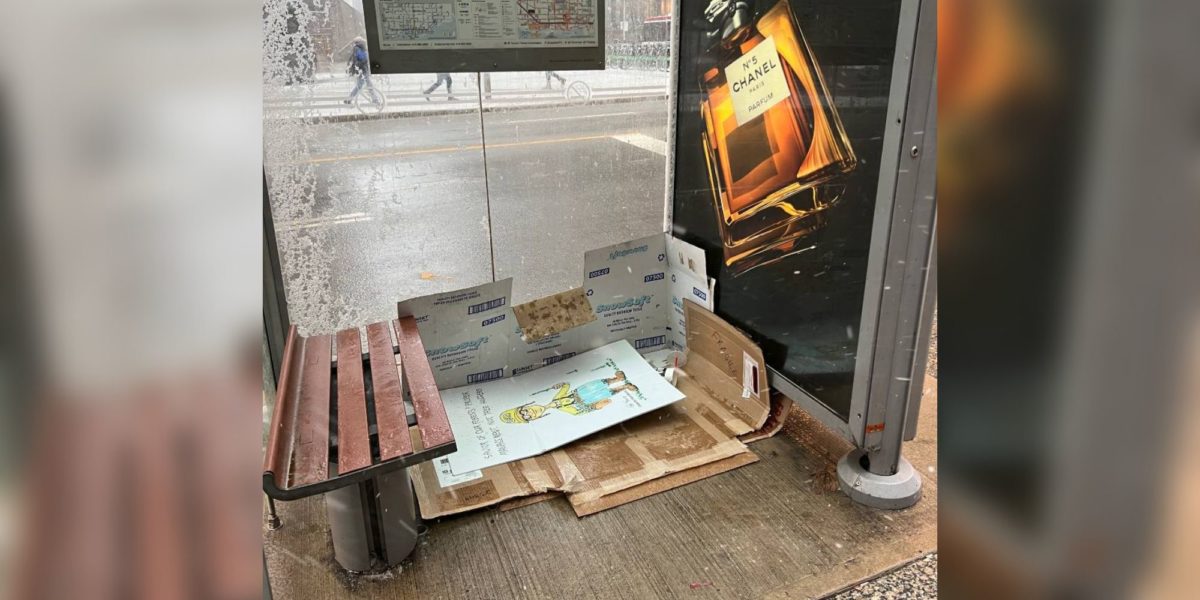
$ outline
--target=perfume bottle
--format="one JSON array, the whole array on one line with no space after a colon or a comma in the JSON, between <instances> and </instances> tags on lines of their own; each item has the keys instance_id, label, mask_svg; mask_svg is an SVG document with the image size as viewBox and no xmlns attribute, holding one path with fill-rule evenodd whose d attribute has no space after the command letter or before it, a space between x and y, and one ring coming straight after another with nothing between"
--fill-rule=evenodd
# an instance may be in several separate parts
<instances>
[{"instance_id":1,"label":"perfume bottle","mask_svg":"<svg viewBox=\"0 0 1200 600\"><path fill-rule=\"evenodd\" d=\"M819 68L785 0L756 15L753 1L712 0L705 11L708 31L700 84L705 94L700 108L705 124L703 144L727 264L735 276L802 250L801 239L826 225L825 210L837 201L844 186L836 185L837 177L852 170L858 164Z\"/></svg>"}]
</instances>

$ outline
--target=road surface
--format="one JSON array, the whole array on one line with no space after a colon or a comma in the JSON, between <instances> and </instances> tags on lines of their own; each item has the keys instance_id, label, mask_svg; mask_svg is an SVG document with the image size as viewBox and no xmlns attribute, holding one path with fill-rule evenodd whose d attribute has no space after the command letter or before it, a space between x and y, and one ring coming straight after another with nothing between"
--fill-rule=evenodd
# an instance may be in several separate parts
<instances>
[{"instance_id":1,"label":"road surface","mask_svg":"<svg viewBox=\"0 0 1200 600\"><path fill-rule=\"evenodd\" d=\"M282 219L278 215L298 214L295 210L274 210L291 315L304 333L317 333L394 317L396 300L479 284L495 278L514 277L514 302L523 302L582 284L582 257L585 250L661 232L664 208L667 102L660 100L529 110L447 115L304 125L307 151L300 153L315 182L315 194L299 194L297 201L314 203L300 211L304 218ZM268 151L268 174L273 171Z\"/></svg>"}]
</instances>

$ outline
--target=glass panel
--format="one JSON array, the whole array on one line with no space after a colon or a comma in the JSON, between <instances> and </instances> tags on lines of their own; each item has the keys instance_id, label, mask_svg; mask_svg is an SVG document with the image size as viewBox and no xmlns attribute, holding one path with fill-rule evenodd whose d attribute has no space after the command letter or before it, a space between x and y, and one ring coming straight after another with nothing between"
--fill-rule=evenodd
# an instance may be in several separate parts
<instances>
[{"instance_id":1,"label":"glass panel","mask_svg":"<svg viewBox=\"0 0 1200 600\"><path fill-rule=\"evenodd\" d=\"M396 299L474 285L496 278L514 277L516 302L579 286L585 250L662 231L667 148L669 3L648 0L623 2L617 19L610 4L606 71L472 74L468 73L356 76L354 40L364 29L360 3L352 0L269 0L265 7L265 162L291 317L304 333L321 332L392 317Z\"/></svg>"},{"instance_id":2,"label":"glass panel","mask_svg":"<svg viewBox=\"0 0 1200 600\"><path fill-rule=\"evenodd\" d=\"M351 0L267 0L264 7L264 160L291 319L305 335L394 318L396 300L488 282L492 277L479 103L475 88L463 85L468 76L452 74L453 96L447 94L451 83L435 74L360 77L355 71L355 37L363 35L362 3ZM422 92L440 82L429 98ZM360 92L348 103L356 86Z\"/></svg>"},{"instance_id":3,"label":"glass panel","mask_svg":"<svg viewBox=\"0 0 1200 600\"><path fill-rule=\"evenodd\" d=\"M857 347L900 5L897 0L858 0L839 2L761 0L739 3L685 3L681 23L677 158L673 222L675 234L710 251L710 265L718 265L717 312L755 337L770 364L846 420L849 413Z\"/></svg>"},{"instance_id":4,"label":"glass panel","mask_svg":"<svg viewBox=\"0 0 1200 600\"><path fill-rule=\"evenodd\" d=\"M487 146L488 183L492 212L497 278L514 277L514 302L522 302L582 285L582 259L585 251L663 231L667 141L670 2L632 0L608 4L605 71L548 71L484 74L481 80L484 130ZM628 25L621 31L622 15Z\"/></svg>"}]
</instances>

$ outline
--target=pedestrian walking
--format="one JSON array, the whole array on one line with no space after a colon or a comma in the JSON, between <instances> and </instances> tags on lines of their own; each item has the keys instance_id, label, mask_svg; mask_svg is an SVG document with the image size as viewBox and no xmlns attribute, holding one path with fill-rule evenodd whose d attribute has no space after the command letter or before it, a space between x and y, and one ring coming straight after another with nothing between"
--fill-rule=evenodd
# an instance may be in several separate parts
<instances>
[{"instance_id":1,"label":"pedestrian walking","mask_svg":"<svg viewBox=\"0 0 1200 600\"><path fill-rule=\"evenodd\" d=\"M356 78L355 84L348 98L344 100L344 104L351 104L364 87L374 90L373 82L371 80L366 41L363 37L356 37L353 42L353 46L347 66L347 72Z\"/></svg>"},{"instance_id":2,"label":"pedestrian walking","mask_svg":"<svg viewBox=\"0 0 1200 600\"><path fill-rule=\"evenodd\" d=\"M430 94L438 88L444 82L446 86L447 98L448 101L454 101L455 99L452 95L452 87L453 81L449 73L437 73L437 81L431 86L424 91L425 100L430 101Z\"/></svg>"},{"instance_id":3,"label":"pedestrian walking","mask_svg":"<svg viewBox=\"0 0 1200 600\"><path fill-rule=\"evenodd\" d=\"M558 80L560 85L565 88L567 80L563 77L557 73L553 71L545 71L545 90L552 90L551 79L552 77Z\"/></svg>"}]
</instances>

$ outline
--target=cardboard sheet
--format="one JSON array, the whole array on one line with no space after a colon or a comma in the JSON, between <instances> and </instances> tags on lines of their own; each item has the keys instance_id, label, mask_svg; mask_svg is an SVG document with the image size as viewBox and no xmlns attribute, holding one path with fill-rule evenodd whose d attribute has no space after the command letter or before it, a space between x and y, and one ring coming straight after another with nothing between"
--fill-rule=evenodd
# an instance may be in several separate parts
<instances>
[{"instance_id":1,"label":"cardboard sheet","mask_svg":"<svg viewBox=\"0 0 1200 600\"><path fill-rule=\"evenodd\" d=\"M679 403L645 415L570 444L560 449L534 457L483 469L479 477L444 486L440 485L434 464L426 463L413 468L412 473L423 519L446 516L497 504L505 500L553 491L566 493L578 515L591 514L605 497L672 474L686 471L728 458L752 453L725 427L723 418L703 405L685 399ZM676 486L686 483L688 478L675 478Z\"/></svg>"},{"instance_id":2,"label":"cardboard sheet","mask_svg":"<svg viewBox=\"0 0 1200 600\"><path fill-rule=\"evenodd\" d=\"M780 393L774 392L770 394L770 411L764 424L757 429L738 437L742 442L749 444L775 435L782 429L793 407L793 401Z\"/></svg>"},{"instance_id":3,"label":"cardboard sheet","mask_svg":"<svg viewBox=\"0 0 1200 600\"><path fill-rule=\"evenodd\" d=\"M700 387L705 395L716 401L715 407L728 411L731 429L735 429L739 435L761 428L765 423L770 412L769 392L763 356L757 345L745 335L714 314L690 303L686 307L688 347L684 369L690 382L678 381L678 387L690 396L700 392L689 391L692 385Z\"/></svg>"},{"instance_id":4,"label":"cardboard sheet","mask_svg":"<svg viewBox=\"0 0 1200 600\"><path fill-rule=\"evenodd\" d=\"M586 252L584 263L584 291L594 309L599 325L581 329L581 343L593 347L619 339L627 339L639 352L646 353L672 348L681 349L686 348L686 324L683 315L683 302L690 301L710 310L714 309L713 298L715 279L707 278L704 254L699 248L665 234L652 236Z\"/></svg>"},{"instance_id":5,"label":"cardboard sheet","mask_svg":"<svg viewBox=\"0 0 1200 600\"><path fill-rule=\"evenodd\" d=\"M702 250L677 238L667 236L669 279L669 288L671 296L671 304L670 319L668 324L669 338L673 348L686 349L686 334L685 301L695 303L710 311L714 310L714 296L716 280L707 276L705 256Z\"/></svg>"},{"instance_id":6,"label":"cardboard sheet","mask_svg":"<svg viewBox=\"0 0 1200 600\"><path fill-rule=\"evenodd\" d=\"M579 516L585 515L755 461L754 456L738 437L764 427L771 411L765 376L760 371L759 392L743 398L743 375L739 361L736 377L716 364L725 364L725 357L746 355L761 363L761 351L735 328L691 302L686 317L696 324L688 335L707 338L696 341L688 351L678 387L688 396L679 402L574 442L557 450L507 464L482 469L476 478L440 482L435 463L419 465L412 470L423 518L434 518L498 504L504 501L552 492L564 493Z\"/></svg>"},{"instance_id":7,"label":"cardboard sheet","mask_svg":"<svg viewBox=\"0 0 1200 600\"><path fill-rule=\"evenodd\" d=\"M706 277L703 251L664 233L586 252L582 287L513 307L511 303L511 279L398 302L398 315L415 317L439 388L443 390L524 374L619 340L626 340L641 354L686 347L684 304L689 301L712 311L715 280Z\"/></svg>"},{"instance_id":8,"label":"cardboard sheet","mask_svg":"<svg viewBox=\"0 0 1200 600\"><path fill-rule=\"evenodd\" d=\"M584 330L584 343L590 347L596 347L621 339L626 339L640 352L649 352L667 347L669 292L667 284L666 234L658 234L649 237L586 252L584 256L584 289L597 318L597 324Z\"/></svg>"},{"instance_id":9,"label":"cardboard sheet","mask_svg":"<svg viewBox=\"0 0 1200 600\"><path fill-rule=\"evenodd\" d=\"M411 316L415 318L438 388L445 389L502 378L506 375L510 349L510 338L515 326L510 302L512 278L470 288L416 298L397 303L399 317Z\"/></svg>"},{"instance_id":10,"label":"cardboard sheet","mask_svg":"<svg viewBox=\"0 0 1200 600\"><path fill-rule=\"evenodd\" d=\"M620 340L524 375L440 391L459 449L446 457L452 476L464 475L472 471L536 455L682 399L684 395L664 379L624 340Z\"/></svg>"},{"instance_id":11,"label":"cardboard sheet","mask_svg":"<svg viewBox=\"0 0 1200 600\"><path fill-rule=\"evenodd\" d=\"M758 457L751 452L747 451L682 471L676 472L591 500L585 500L572 495L568 498L577 516L585 516L624 504L726 472L758 461Z\"/></svg>"},{"instance_id":12,"label":"cardboard sheet","mask_svg":"<svg viewBox=\"0 0 1200 600\"><path fill-rule=\"evenodd\" d=\"M425 309L430 321L442 321L431 306L458 312L481 305L496 310L461 326L420 323L423 339L427 328L456 353L440 362L446 379L461 382L444 390L500 372L509 377L538 371L616 341L668 366L678 366L676 386L687 398L552 450L511 462L474 469L479 463L455 464L454 456L413 467L412 474L423 518L434 518L519 499L531 503L553 494L565 494L578 515L586 515L756 461L739 436L754 440L776 432L791 403L771 403L762 353L749 338L712 313L714 281L707 277L703 251L663 233L585 253L584 287L515 307L499 308L494 299L508 296L509 282L500 282L409 305L410 315ZM483 337L505 345L507 352L470 350L456 346ZM456 430L461 452L475 431Z\"/></svg>"}]
</instances>

